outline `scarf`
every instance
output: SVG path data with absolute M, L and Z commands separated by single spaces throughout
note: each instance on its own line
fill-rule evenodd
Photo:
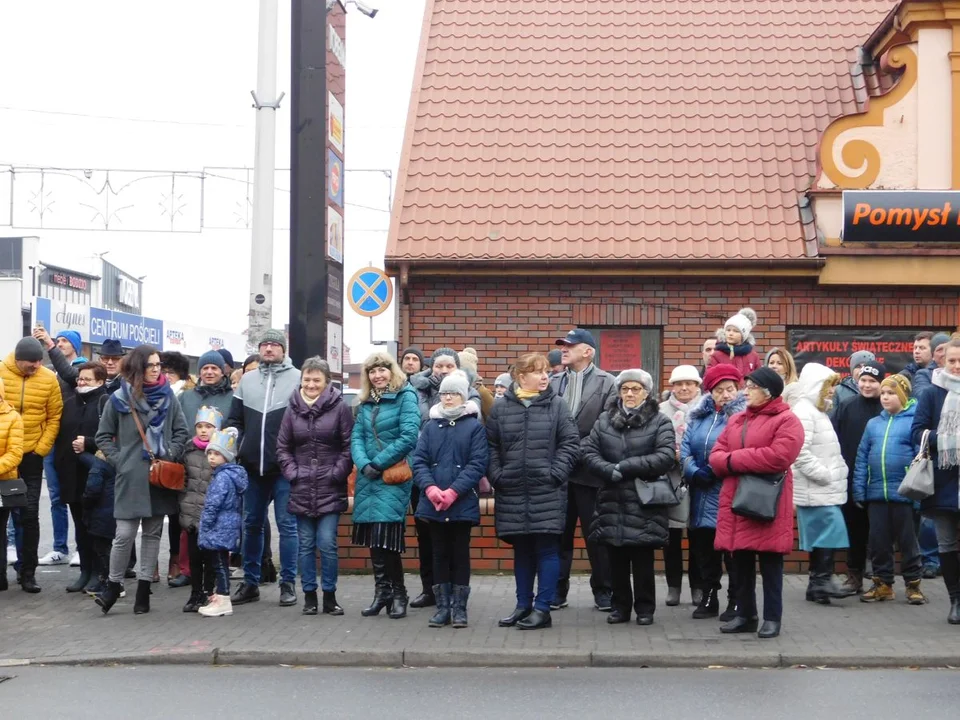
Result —
M 718 342 L 715 348 L 715 352 L 720 352 L 732 358 L 736 356 L 745 356 L 750 354 L 754 349 L 753 345 L 747 343 L 743 343 L 732 347 L 724 342 Z
M 308 407 L 312 407 L 320 398 L 319 394 L 316 398 L 310 398 L 306 396 L 302 390 L 300 390 L 300 395 L 302 399 Z
M 572 415 L 576 416 L 581 406 L 583 389 L 583 385 L 587 378 L 592 372 L 594 366 L 591 362 L 583 371 L 577 372 L 569 368 L 561 382 L 561 393 L 566 401 Z
M 633 408 L 629 408 L 625 407 L 622 400 L 618 400 L 618 407 L 621 412 L 628 418 L 629 418 L 638 413 L 643 408 L 643 403 Z
M 371 387 L 369 398 L 372 401 L 376 404 L 379 404 L 383 395 L 386 391 L 386 389 L 381 390 L 374 387 Z
M 530 391 L 524 390 L 517 385 L 514 393 L 518 400 L 523 401 L 529 401 L 536 397 L 540 394 L 540 390 Z
M 232 385 L 229 377 L 225 376 L 219 381 L 211 385 L 198 384 L 194 389 L 201 398 L 205 398 L 226 393 L 232 391 Z
M 954 376 L 941 369 L 933 373 L 932 384 L 948 391 L 942 407 L 940 420 L 937 430 L 938 467 L 943 468 L 957 467 L 960 463 L 960 377 Z
M 151 384 L 144 383 L 143 388 L 144 397 L 133 403 L 130 384 L 121 378 L 120 387 L 110 398 L 115 410 L 122 414 L 130 414 L 132 404 L 143 415 L 147 415 L 147 422 L 144 430 L 150 452 L 158 458 L 165 456 L 167 448 L 164 443 L 163 430 L 173 391 L 162 373 L 157 383 Z M 145 460 L 151 459 L 145 448 L 142 454 Z
M 199 449 L 205 451 L 208 445 L 209 445 L 209 441 L 205 441 L 198 439 L 200 438 L 196 436 L 192 439 L 195 446 Z
M 691 407 L 699 400 L 699 395 L 690 403 L 682 403 L 671 393 L 666 403 L 669 407 L 662 410 L 663 414 L 671 420 L 675 431 L 677 449 L 679 448 L 687 423 L 687 416 Z

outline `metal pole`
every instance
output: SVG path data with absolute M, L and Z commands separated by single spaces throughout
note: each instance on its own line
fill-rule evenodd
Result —
M 276 112 L 283 96 L 276 96 L 278 0 L 260 0 L 259 11 L 258 62 L 257 89 L 252 93 L 256 110 L 256 140 L 254 174 L 248 338 L 248 345 L 255 347 L 261 334 L 271 325 L 273 300 L 273 265 Z

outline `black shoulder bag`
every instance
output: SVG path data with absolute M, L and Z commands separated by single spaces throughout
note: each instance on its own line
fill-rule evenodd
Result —
M 739 476 L 737 488 L 734 495 L 731 508 L 733 513 L 740 516 L 764 522 L 769 522 L 774 520 L 782 491 L 786 473 L 774 474 L 744 474 Z M 747 423 L 745 419 L 741 436 L 741 448 L 745 447 L 747 427 Z

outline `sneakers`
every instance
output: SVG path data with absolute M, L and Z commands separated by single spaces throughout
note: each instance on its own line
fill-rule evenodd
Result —
M 63 565 L 68 564 L 69 560 L 67 556 L 56 551 L 51 551 L 38 560 L 38 565 L 45 566 Z
M 860 600 L 868 603 L 882 601 L 891 601 L 895 599 L 895 594 L 891 584 L 884 583 L 879 577 L 873 577 L 873 586 L 861 595 Z M 918 587 L 920 581 L 916 581 Z M 919 591 L 919 587 L 916 589 Z
M 219 617 L 232 615 L 232 604 L 230 596 L 214 594 L 210 599 L 209 603 L 198 609 L 198 614 L 207 617 Z
M 80 562 L 80 557 L 78 552 L 74 552 L 71 556 L 69 562 L 69 567 L 79 567 L 81 563 Z
M 906 582 L 906 588 L 905 593 L 908 604 L 915 605 L 921 605 L 926 604 L 927 600 L 920 589 L 921 580 L 915 580 Z
M 17 551 L 15 545 L 8 545 L 7 550 L 7 564 L 11 566 L 17 562 L 18 558 Z
M 612 592 L 600 591 L 595 594 L 595 609 L 602 612 L 612 612 Z

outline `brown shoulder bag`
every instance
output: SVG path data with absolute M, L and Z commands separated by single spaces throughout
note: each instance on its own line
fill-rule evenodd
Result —
M 163 489 L 178 491 L 183 491 L 185 487 L 185 469 L 182 464 L 159 459 L 151 452 L 136 408 L 131 407 L 131 413 L 143 443 L 144 449 L 148 453 L 150 460 L 149 480 L 150 484 Z

